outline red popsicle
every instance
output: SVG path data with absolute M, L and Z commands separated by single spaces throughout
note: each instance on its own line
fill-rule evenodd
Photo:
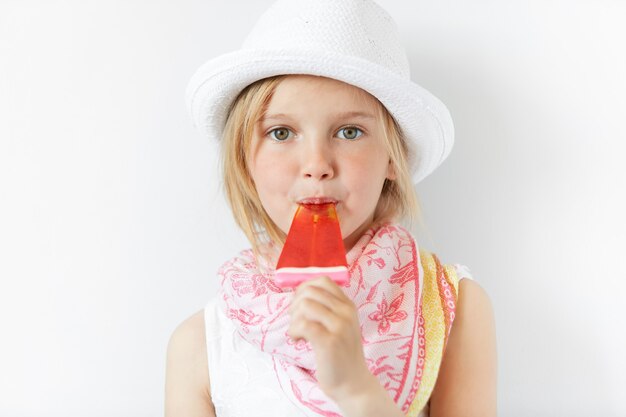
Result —
M 340 285 L 346 284 L 349 280 L 345 250 L 334 203 L 327 203 L 323 204 L 300 204 L 296 212 L 276 267 L 275 280 L 276 284 L 281 287 L 295 287 L 304 281 L 323 276 L 328 276 Z

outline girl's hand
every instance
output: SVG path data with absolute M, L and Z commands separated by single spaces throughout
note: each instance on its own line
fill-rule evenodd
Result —
M 378 381 L 369 371 L 364 358 L 359 321 L 355 305 L 330 278 L 324 276 L 301 284 L 297 288 L 289 310 L 291 320 L 287 334 L 296 341 L 304 339 L 312 344 L 316 359 L 317 370 L 316 377 L 324 393 L 337 402 L 362 395 L 374 389 L 373 383 L 379 385 Z

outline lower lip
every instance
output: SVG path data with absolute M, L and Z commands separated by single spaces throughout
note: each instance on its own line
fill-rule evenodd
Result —
M 336 205 L 338 204 L 338 202 L 334 200 L 324 199 L 308 199 L 297 202 L 300 204 L 319 204 L 317 205 L 324 204 L 328 204 L 332 203 Z

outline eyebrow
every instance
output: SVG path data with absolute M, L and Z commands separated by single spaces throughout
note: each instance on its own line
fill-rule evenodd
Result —
M 370 113 L 361 112 L 357 111 L 352 111 L 346 112 L 336 114 L 335 117 L 339 119 L 353 118 L 370 119 L 375 119 L 374 115 Z M 267 114 L 262 117 L 259 121 L 261 122 L 269 120 L 286 119 L 291 119 L 292 117 L 291 115 L 283 113 L 277 113 L 275 114 Z

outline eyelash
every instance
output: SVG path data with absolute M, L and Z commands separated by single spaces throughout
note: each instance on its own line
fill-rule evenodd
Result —
M 268 131 L 267 135 L 273 140 L 277 142 L 284 142 L 290 138 L 293 133 L 290 128 L 282 127 L 277 127 Z M 358 135 L 354 138 L 350 138 L 342 137 L 341 138 L 346 140 L 353 141 L 357 139 L 365 133 L 364 130 L 356 126 L 350 126 L 341 127 L 337 132 L 338 133 L 347 129 L 353 129 L 357 130 Z M 289 132 L 289 136 L 285 139 L 279 139 L 274 136 L 274 133 L 280 130 L 285 130 Z

